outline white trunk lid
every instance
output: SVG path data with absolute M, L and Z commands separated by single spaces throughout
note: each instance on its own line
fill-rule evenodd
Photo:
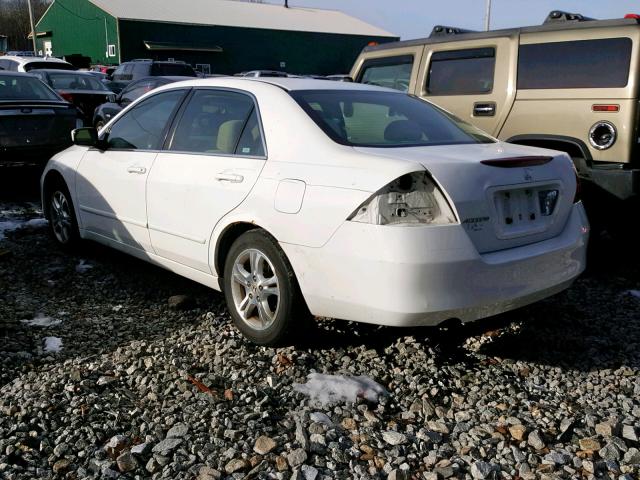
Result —
M 441 186 L 452 203 L 461 223 L 480 253 L 502 250 L 541 241 L 556 236 L 562 231 L 572 207 L 576 189 L 576 177 L 569 157 L 565 153 L 502 143 L 405 148 L 357 148 L 360 152 L 414 162 L 424 166 Z

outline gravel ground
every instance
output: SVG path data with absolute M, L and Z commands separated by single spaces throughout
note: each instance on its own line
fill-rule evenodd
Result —
M 603 478 L 640 479 L 640 299 L 631 292 L 640 289 L 639 257 L 621 257 L 619 246 L 605 242 L 588 272 L 568 292 L 526 308 L 460 329 L 390 329 L 325 320 L 290 348 L 260 348 L 247 343 L 233 328 L 221 295 L 175 275 L 94 244 L 86 244 L 76 256 L 61 253 L 38 222 L 5 233 L 0 242 L 0 479 L 160 478 L 209 480 L 223 478 L 333 479 L 372 478 L 406 479 L 469 478 Z M 313 372 L 371 377 L 389 392 L 378 399 L 321 405 L 293 388 Z M 37 204 L 0 202 L 0 222 L 38 217 Z

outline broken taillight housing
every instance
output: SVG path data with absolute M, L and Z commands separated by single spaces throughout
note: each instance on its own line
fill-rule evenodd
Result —
M 416 172 L 401 176 L 377 192 L 361 205 L 348 219 L 349 221 L 379 225 L 436 225 L 451 224 L 456 222 L 455 214 L 440 189 L 426 172 Z

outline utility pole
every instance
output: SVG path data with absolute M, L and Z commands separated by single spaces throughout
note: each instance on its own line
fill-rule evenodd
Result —
M 485 31 L 489 31 L 490 29 L 491 6 L 491 0 L 486 0 L 485 21 Z
M 31 30 L 32 39 L 34 55 L 37 55 L 37 48 L 36 35 L 34 21 L 32 8 L 31 4 L 31 0 L 27 0 L 29 16 L 30 20 Z

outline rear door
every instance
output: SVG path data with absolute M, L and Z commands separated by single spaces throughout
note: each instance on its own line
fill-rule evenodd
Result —
M 488 133 L 497 136 L 507 117 L 515 97 L 515 88 L 517 57 L 517 35 L 514 36 L 431 44 L 427 45 L 417 84 L 416 94 L 451 112 L 460 118 L 477 126 Z
M 207 273 L 213 273 L 209 265 L 209 243 L 214 227 L 223 216 L 241 203 L 253 187 L 266 161 L 266 152 L 257 104 L 251 95 L 239 91 L 219 89 L 196 89 L 183 108 L 175 125 L 166 149 L 157 156 L 148 181 L 147 203 L 148 219 L 151 242 L 156 253 L 165 258 Z
M 103 238 L 141 250 L 151 250 L 147 223 L 146 200 L 146 183 L 155 158 L 164 141 L 169 123 L 187 92 L 181 89 L 162 92 L 144 100 L 120 117 L 105 134 L 108 145 L 104 151 L 92 147 L 85 154 L 77 171 L 76 187 L 82 228 Z

